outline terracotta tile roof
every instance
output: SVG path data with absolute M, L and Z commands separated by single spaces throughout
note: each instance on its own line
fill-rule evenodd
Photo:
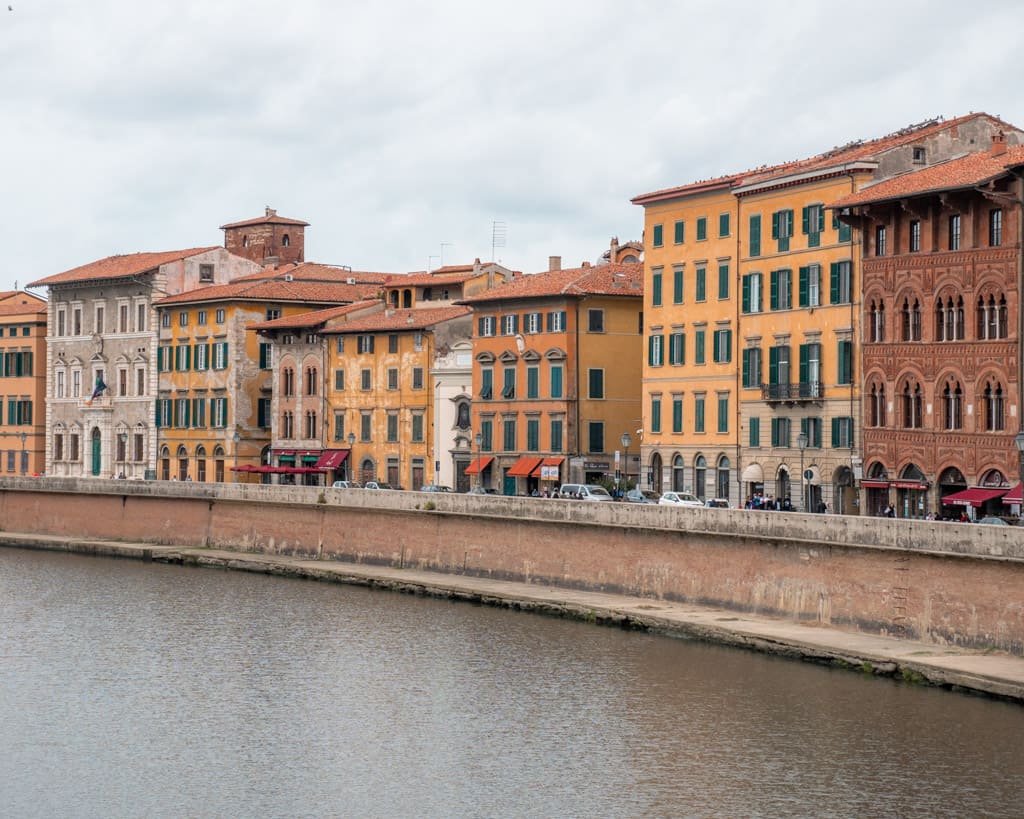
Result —
M 38 280 L 27 286 L 33 287 L 108 279 L 125 278 L 149 272 L 165 264 L 219 249 L 217 246 L 162 252 L 147 252 L 112 256 L 57 274 Z
M 734 174 L 640 195 L 630 200 L 635 204 L 640 204 L 734 186 L 766 182 L 774 178 L 820 170 L 857 161 L 869 161 L 885 151 L 922 140 L 944 130 L 976 118 L 984 118 L 1008 130 L 1017 130 L 1014 126 L 983 112 L 978 112 L 947 120 L 937 119 L 906 127 L 886 136 L 866 141 L 858 140 L 808 158 L 752 169 Z
M 45 319 L 47 315 L 47 304 L 44 302 L 39 302 L 35 300 L 30 300 L 22 303 L 8 302 L 0 304 L 0 316 L 36 316 Z
M 304 329 L 317 327 L 331 320 L 378 305 L 384 305 L 380 299 L 371 299 L 354 302 L 350 304 L 342 305 L 280 318 L 269 321 L 248 325 L 249 329 L 259 330 Z
M 311 262 L 282 264 L 276 267 L 267 267 L 255 273 L 233 279 L 237 282 L 265 280 L 279 278 L 289 275 L 295 280 L 347 283 L 349 279 L 355 279 L 357 284 L 382 284 L 395 274 L 382 272 L 353 271 L 345 267 Z
M 475 274 L 471 267 L 468 271 L 460 273 L 440 273 L 436 271 L 431 273 L 422 272 L 393 275 L 387 279 L 386 285 L 394 287 L 435 286 L 442 286 L 446 284 L 461 284 L 473 278 Z
M 936 192 L 977 186 L 1005 174 L 1008 168 L 1024 164 L 1024 146 L 1008 146 L 1005 153 L 993 157 L 990 151 L 977 152 L 885 180 L 842 198 L 827 207 L 838 208 L 902 198 Z
M 239 281 L 195 289 L 184 293 L 166 297 L 156 302 L 159 307 L 180 304 L 234 301 L 307 302 L 311 304 L 336 304 L 347 303 L 375 297 L 380 287 L 371 284 L 355 285 L 333 282 L 286 280 L 282 277 L 268 280 Z
M 544 272 L 518 277 L 483 293 L 460 300 L 459 304 L 468 304 L 556 296 L 572 296 L 603 295 L 641 297 L 643 292 L 643 263 L 638 263 L 595 265 Z
M 361 318 L 353 319 L 335 327 L 328 328 L 324 331 L 338 334 L 394 331 L 395 330 L 422 330 L 437 324 L 469 314 L 471 310 L 464 306 L 448 306 L 435 308 L 420 308 L 389 310 Z
M 222 225 L 221 229 L 233 228 L 266 224 L 274 224 L 300 226 L 304 227 L 309 226 L 308 222 L 278 216 L 272 209 L 268 209 L 268 211 L 264 216 Z

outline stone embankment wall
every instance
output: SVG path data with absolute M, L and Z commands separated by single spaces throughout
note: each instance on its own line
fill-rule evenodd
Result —
M 737 510 L 697 509 L 543 499 L 247 485 L 39 478 L 4 480 L 0 486 L 0 526 L 5 531 L 230 549 L 458 573 L 652 597 L 793 618 L 855 630 L 979 648 L 992 647 L 1024 656 L 1024 528 Z

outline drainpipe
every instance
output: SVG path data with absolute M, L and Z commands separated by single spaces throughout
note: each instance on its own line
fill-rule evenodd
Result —
M 859 244 L 854 242 L 853 230 L 851 225 L 849 244 L 851 257 L 851 276 L 856 272 L 858 284 L 856 291 L 858 298 L 858 303 L 854 298 L 854 289 L 851 283 L 850 319 L 852 348 L 858 351 L 857 361 L 851 360 L 851 378 L 849 390 L 850 418 L 854 423 L 850 436 L 854 436 L 858 430 L 861 436 L 851 441 L 850 458 L 851 497 L 857 499 L 857 511 L 860 515 L 863 504 L 854 473 L 854 457 L 857 450 L 856 441 L 861 440 L 861 467 L 863 471 L 863 414 L 857 412 L 855 392 L 857 383 L 862 383 L 863 367 L 859 366 L 862 360 L 862 345 L 864 340 L 857 331 L 857 305 L 862 306 L 863 296 L 863 235 Z M 850 181 L 850 194 L 856 191 L 854 176 L 852 172 L 847 174 Z M 835 501 L 833 497 L 833 511 L 837 511 Z M 861 395 L 861 408 L 863 405 L 863 395 Z
M 575 321 L 574 338 L 575 348 L 573 357 L 575 361 L 575 382 L 574 386 L 575 392 L 574 406 L 575 412 L 575 432 L 576 444 L 574 448 L 577 454 L 577 459 L 582 459 L 580 416 L 580 348 L 579 340 L 580 334 L 580 300 L 576 299 L 574 303 Z M 581 474 L 575 476 L 575 481 L 579 483 L 585 483 L 585 470 L 581 470 Z

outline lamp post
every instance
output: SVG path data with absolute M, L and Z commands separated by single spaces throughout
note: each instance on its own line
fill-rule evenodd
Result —
M 238 455 L 240 436 L 239 432 L 236 430 L 232 436 L 233 444 L 234 457 L 233 482 L 238 483 Z
M 623 480 L 620 490 L 620 497 L 624 496 L 626 490 L 628 490 L 628 475 L 629 447 L 631 443 L 631 438 L 630 433 L 626 432 L 621 435 L 621 443 L 624 450 L 624 457 Z
M 797 445 L 800 451 L 800 466 L 801 474 L 802 496 L 803 498 L 802 503 L 804 512 L 808 511 L 806 478 L 804 472 L 804 452 L 808 444 L 808 435 L 802 431 L 797 437 Z
M 348 465 L 347 476 L 348 474 L 348 480 L 353 480 L 353 450 L 356 437 L 354 433 L 350 432 L 347 437 L 349 446 Z
M 21 432 L 19 437 L 20 437 L 22 447 L 21 462 L 21 472 L 23 476 L 27 471 L 26 443 L 27 439 L 27 433 Z
M 126 446 L 128 436 L 127 432 L 123 431 L 118 434 L 120 462 L 122 467 L 119 473 L 119 476 L 125 476 L 125 469 L 127 457 Z
M 1024 429 L 1015 436 L 1014 441 L 1019 453 L 1019 479 L 1021 483 L 1021 491 L 1023 497 L 1024 495 Z M 1019 516 L 1024 518 L 1024 496 L 1022 500 Z
M 477 468 L 477 486 L 479 489 L 482 485 L 482 471 L 480 468 L 480 454 L 482 443 L 482 433 L 476 432 L 473 439 L 476 446 L 477 454 L 476 464 Z

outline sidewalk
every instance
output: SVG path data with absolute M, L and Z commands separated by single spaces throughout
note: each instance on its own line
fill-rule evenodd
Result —
M 415 570 L 251 553 L 122 542 L 0 533 L 0 545 L 278 574 L 404 591 L 577 618 L 596 623 L 641 628 L 669 635 L 689 637 L 843 667 L 853 670 L 989 694 L 1024 702 L 1024 658 L 1008 654 L 937 645 L 840 630 L 815 623 L 803 624 L 784 619 L 674 602 Z

